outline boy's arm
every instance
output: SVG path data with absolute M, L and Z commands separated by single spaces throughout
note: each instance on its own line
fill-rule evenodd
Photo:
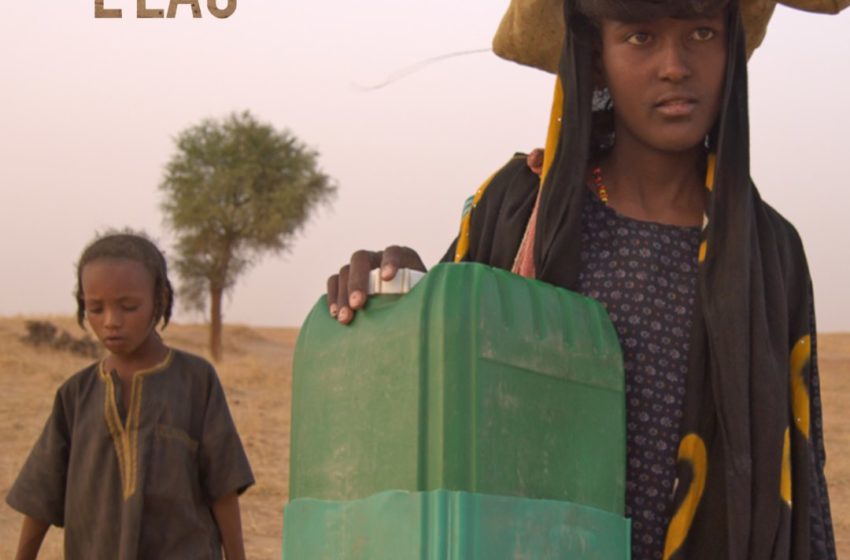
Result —
M 212 505 L 212 511 L 222 537 L 222 542 L 225 553 L 226 560 L 245 560 L 245 556 L 237 491 L 233 491 L 217 499 Z
M 19 542 L 15 560 L 35 560 L 50 524 L 36 519 L 26 514 L 23 520 Z

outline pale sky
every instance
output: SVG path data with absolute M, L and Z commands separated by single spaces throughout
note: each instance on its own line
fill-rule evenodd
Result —
M 203 18 L 193 19 L 187 6 L 181 6 L 175 19 L 136 20 L 134 0 L 106 0 L 107 8 L 123 8 L 124 19 L 94 19 L 94 0 L 6 2 L 0 24 L 0 256 L 3 270 L 0 314 L 73 314 L 74 262 L 97 231 L 124 226 L 145 229 L 168 250 L 174 239 L 161 223 L 159 184 L 177 132 L 203 119 L 248 109 L 259 119 L 289 130 L 320 152 L 322 168 L 338 182 L 339 194 L 333 205 L 318 212 L 285 255 L 270 255 L 241 279 L 225 307 L 225 322 L 297 327 L 324 289 L 325 279 L 356 249 L 399 243 L 418 248 L 427 264 L 435 263 L 455 235 L 463 200 L 514 152 L 543 145 L 553 76 L 482 54 L 447 60 L 380 90 L 365 92 L 352 85 L 378 83 L 397 70 L 425 58 L 450 52 L 487 47 L 508 0 L 346 0 L 242 0 L 232 18 L 213 19 L 202 0 Z M 850 331 L 847 260 L 850 235 L 850 183 L 846 173 L 850 119 L 850 9 L 839 16 L 817 16 L 778 7 L 765 41 L 750 63 L 750 102 L 753 176 L 763 197 L 795 224 L 804 240 L 815 285 L 820 331 Z M 177 321 L 202 321 L 200 316 L 177 312 Z M 167 8 L 168 0 L 147 0 L 148 8 Z

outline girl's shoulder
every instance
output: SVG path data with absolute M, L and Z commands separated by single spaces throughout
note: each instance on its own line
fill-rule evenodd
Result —
M 778 211 L 769 204 L 760 200 L 764 223 L 770 227 L 779 248 L 786 253 L 786 258 L 792 258 L 796 259 L 803 258 L 805 254 L 803 246 L 802 240 L 795 226 Z
M 528 154 L 517 152 L 485 182 L 476 194 L 479 200 L 490 201 L 497 198 L 500 202 L 505 201 L 509 203 L 516 199 L 525 199 L 536 196 L 540 178 L 530 167 L 527 160 Z

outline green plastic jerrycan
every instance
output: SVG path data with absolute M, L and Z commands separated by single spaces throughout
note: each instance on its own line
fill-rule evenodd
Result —
M 349 326 L 342 326 L 329 316 L 324 298 L 317 303 L 301 329 L 294 355 L 289 499 L 312 498 L 343 501 L 359 499 L 387 490 L 425 491 L 439 489 L 574 502 L 622 515 L 624 508 L 625 450 L 625 405 L 622 357 L 616 334 L 603 308 L 596 301 L 559 288 L 479 264 L 442 264 L 435 267 L 405 296 L 373 296 Z

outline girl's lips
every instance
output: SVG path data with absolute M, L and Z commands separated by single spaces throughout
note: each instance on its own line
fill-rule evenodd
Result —
M 671 98 L 663 99 L 655 104 L 655 109 L 661 114 L 668 117 L 683 117 L 691 115 L 696 109 L 697 102 L 691 98 L 680 97 L 678 98 Z

